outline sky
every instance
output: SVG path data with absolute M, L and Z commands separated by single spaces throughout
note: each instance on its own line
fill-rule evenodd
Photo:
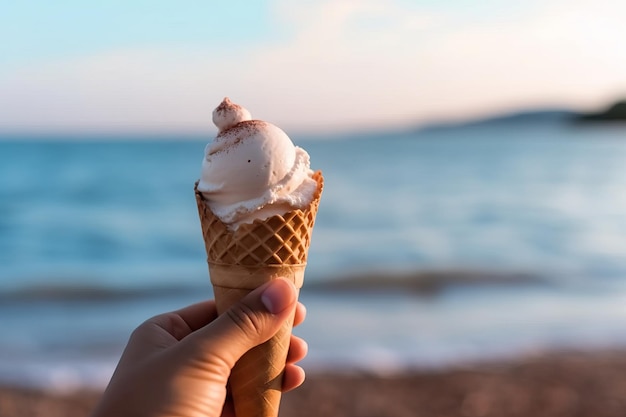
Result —
M 626 2 L 622 0 L 361 0 L 231 0 L 223 2 L 200 0 L 56 0 L 0 0 L 0 132 L 179 133 L 212 132 L 211 111 L 226 96 L 248 108 L 254 117 L 270 121 L 289 131 L 328 132 L 417 125 L 434 121 L 456 120 L 537 107 L 564 107 L 587 110 L 607 105 L 614 99 L 626 97 Z

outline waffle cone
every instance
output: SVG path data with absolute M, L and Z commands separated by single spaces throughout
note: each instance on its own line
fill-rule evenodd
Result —
M 257 220 L 250 224 L 240 225 L 235 231 L 231 230 L 212 213 L 199 191 L 195 191 L 207 257 L 218 313 L 221 314 L 251 291 L 269 281 L 281 277 L 291 280 L 298 290 L 302 287 L 310 242 L 323 186 L 322 172 L 316 172 L 313 178 L 319 183 L 312 203 L 305 210 L 294 210 L 282 215 L 273 216 L 263 221 Z M 277 417 L 279 409 L 283 374 L 288 350 L 293 322 L 292 315 L 271 339 L 247 352 L 237 363 L 231 373 L 229 383 L 237 417 Z

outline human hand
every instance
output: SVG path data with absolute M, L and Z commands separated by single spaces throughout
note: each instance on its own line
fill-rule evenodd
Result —
M 304 320 L 306 313 L 304 306 L 298 302 L 295 287 L 287 280 L 277 279 L 253 291 L 218 318 L 214 301 L 206 301 L 172 312 L 156 316 L 143 323 L 134 331 L 106 390 L 92 417 L 163 417 L 167 416 L 188 417 L 235 417 L 232 404 L 227 398 L 227 382 L 231 370 L 239 358 L 250 349 L 270 339 L 295 310 L 294 327 Z M 283 392 L 296 388 L 304 382 L 304 371 L 294 363 L 306 357 L 307 349 L 306 341 L 292 335 L 283 380 Z

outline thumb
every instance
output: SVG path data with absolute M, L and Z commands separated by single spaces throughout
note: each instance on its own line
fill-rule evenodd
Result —
M 270 339 L 291 316 L 297 303 L 297 294 L 295 286 L 289 280 L 278 278 L 254 290 L 227 310 L 207 326 L 195 332 L 194 336 L 200 339 L 201 353 L 207 360 L 220 359 L 230 368 L 248 351 L 254 347 Z

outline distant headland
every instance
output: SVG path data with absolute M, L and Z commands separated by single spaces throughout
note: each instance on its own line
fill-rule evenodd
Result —
M 626 98 L 612 104 L 597 112 L 586 112 L 565 108 L 538 108 L 523 110 L 515 112 L 497 114 L 482 118 L 458 121 L 447 121 L 419 126 L 410 130 L 417 132 L 428 132 L 461 128 L 484 128 L 520 126 L 526 126 L 542 124 L 571 124 L 575 125 L 609 123 L 626 123 Z
M 592 113 L 584 113 L 577 116 L 575 120 L 579 122 L 626 122 L 626 100 L 622 100 L 613 104 L 607 108 L 601 111 Z

